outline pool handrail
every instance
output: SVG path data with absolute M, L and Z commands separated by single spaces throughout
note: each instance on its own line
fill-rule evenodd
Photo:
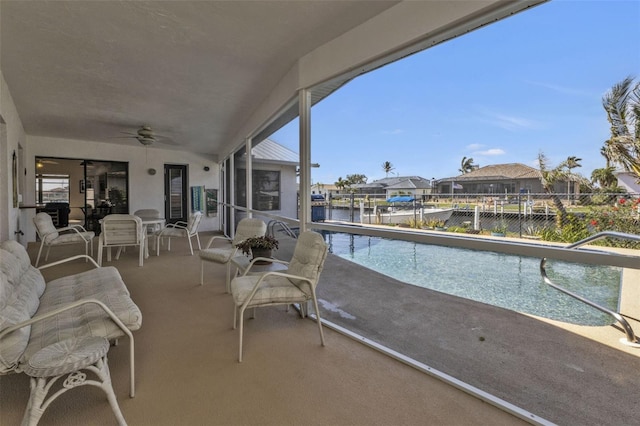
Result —
M 596 309 L 613 317 L 622 327 L 626 335 L 626 344 L 635 346 L 640 344 L 631 326 L 625 318 L 618 312 L 616 312 L 597 304 L 560 286 L 552 281 L 548 276 L 546 272 L 546 265 L 547 257 L 541 259 L 540 268 L 540 272 L 545 283 L 559 291 L 568 295 Z M 565 248 L 572 249 L 577 248 L 593 241 L 608 237 L 631 240 L 640 241 L 640 236 L 636 235 L 612 231 L 603 231 L 583 239 L 577 242 L 570 244 Z
M 267 234 L 273 236 L 275 236 L 275 228 L 276 226 L 280 226 L 285 233 L 289 236 L 294 239 L 297 239 L 297 235 L 287 224 L 282 221 L 278 220 L 271 220 L 267 225 Z

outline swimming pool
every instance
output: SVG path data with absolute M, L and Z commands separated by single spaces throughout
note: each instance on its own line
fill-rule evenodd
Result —
M 520 312 L 581 325 L 606 325 L 614 322 L 611 317 L 550 287 L 543 282 L 539 271 L 540 259 L 487 251 L 478 251 L 340 233 L 328 233 L 325 237 L 331 253 L 406 283 L 427 288 Z M 611 310 L 618 310 L 622 273 L 622 268 L 581 264 L 549 260 L 547 267 L 549 276 L 558 284 Z

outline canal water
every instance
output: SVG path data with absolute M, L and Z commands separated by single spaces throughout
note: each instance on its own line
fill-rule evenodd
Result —
M 494 216 L 491 212 L 490 214 L 481 215 L 480 219 L 481 229 L 489 230 L 499 223 L 506 223 L 508 232 L 517 233 L 521 232 L 525 233 L 528 228 L 540 228 L 555 225 L 555 216 L 542 214 L 524 217 L 517 214 L 499 214 Z M 331 209 L 326 209 L 325 215 L 327 220 L 336 220 L 356 223 L 360 223 L 360 210 L 357 208 L 353 210 L 340 208 L 333 208 Z M 474 217 L 474 210 L 455 210 L 450 219 L 447 221 L 446 226 L 463 226 L 465 222 L 469 222 L 473 223 Z M 375 216 L 372 211 L 365 211 L 363 218 L 363 223 L 368 224 L 375 224 Z

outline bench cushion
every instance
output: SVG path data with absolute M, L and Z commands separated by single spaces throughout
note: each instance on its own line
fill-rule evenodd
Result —
M 31 319 L 29 313 L 19 301 L 18 298 L 19 293 L 15 291 L 14 285 L 10 284 L 5 274 L 0 271 L 0 330 L 4 329 L 26 320 Z M 26 326 L 3 337 L 0 346 L 0 374 L 4 374 L 15 369 L 20 358 L 27 346 L 30 334 L 30 326 Z
M 106 305 L 129 330 L 136 330 L 140 328 L 142 320 L 141 312 L 130 297 L 129 292 L 116 267 L 97 268 L 73 275 L 64 277 L 45 283 L 40 270 L 32 266 L 26 249 L 15 241 L 5 241 L 0 244 L 0 331 L 36 316 L 45 314 L 79 300 L 86 299 L 96 299 Z M 123 331 L 114 323 L 100 306 L 94 303 L 89 303 L 67 310 L 52 317 L 21 328 L 3 337 L 0 343 L 0 374 L 21 371 L 21 366 L 42 348 L 69 338 L 80 338 L 88 336 L 97 336 L 112 339 L 124 336 Z
M 31 266 L 29 257 L 24 247 L 15 241 L 4 241 L 0 245 L 0 330 L 30 319 L 37 311 L 40 301 L 39 297 L 43 294 L 45 287 L 45 281 L 39 270 Z M 4 337 L 0 346 L 0 374 L 13 370 L 17 364 L 28 343 L 31 327 L 26 326 Z
M 141 328 L 142 318 L 141 311 L 132 300 L 126 287 L 116 267 L 104 267 L 94 269 L 78 274 L 60 278 L 47 283 L 47 288 L 40 300 L 38 315 L 47 313 L 78 300 L 87 299 L 96 299 L 106 305 L 122 322 L 129 329 L 133 331 Z M 97 304 L 89 303 L 60 313 L 51 318 L 32 324 L 30 340 L 22 358 L 26 360 L 41 349 L 55 343 L 72 337 L 97 336 L 113 339 L 124 336 L 122 330 L 106 315 L 104 310 Z

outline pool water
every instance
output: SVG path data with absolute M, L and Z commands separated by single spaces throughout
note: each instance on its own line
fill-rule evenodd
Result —
M 334 254 L 393 278 L 414 285 L 520 312 L 581 325 L 606 325 L 614 322 L 611 317 L 552 288 L 544 283 L 539 272 L 540 259 L 487 251 L 478 251 L 348 234 L 332 233 L 326 235 L 330 250 Z M 549 260 L 547 264 L 548 275 L 556 283 L 598 304 L 613 310 L 618 310 L 622 272 L 621 268 L 581 264 Z

